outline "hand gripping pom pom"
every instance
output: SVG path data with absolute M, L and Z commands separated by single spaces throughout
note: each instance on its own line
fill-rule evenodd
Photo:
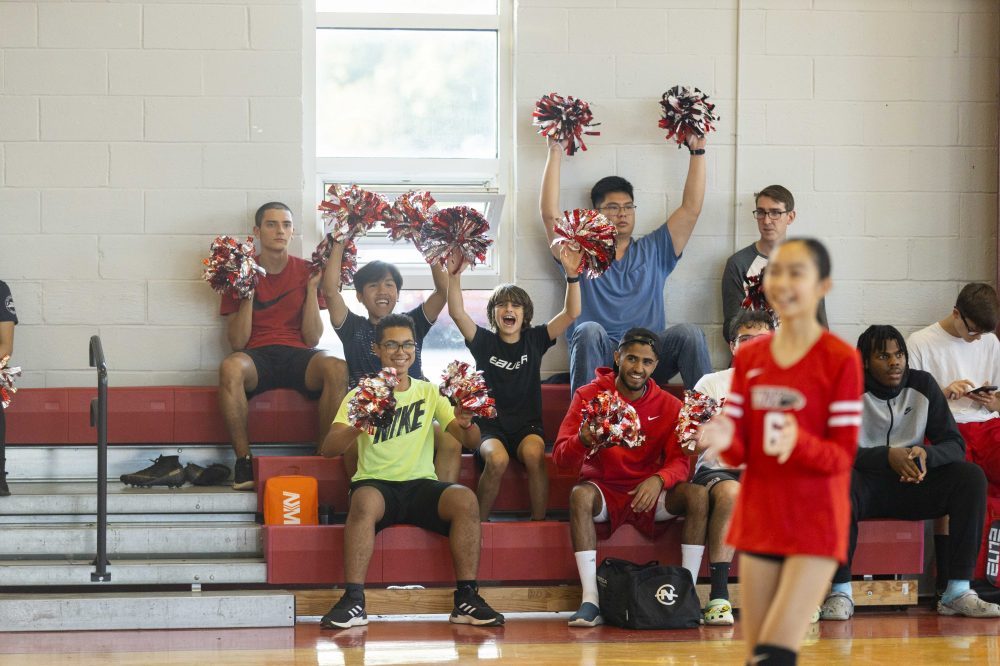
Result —
M 473 370 L 469 364 L 461 361 L 452 361 L 447 367 L 442 376 L 442 382 L 439 390 L 442 395 L 449 398 L 452 403 L 483 418 L 496 418 L 497 414 L 493 399 L 490 395 L 481 371 Z
M 581 409 L 583 424 L 591 429 L 597 443 L 587 454 L 587 458 L 594 455 L 599 449 L 620 446 L 634 448 L 643 445 L 645 438 L 641 431 L 638 415 L 632 405 L 622 399 L 617 393 L 600 392 Z
M 393 390 L 399 381 L 394 368 L 384 368 L 379 372 L 368 375 L 359 380 L 356 393 L 349 402 L 347 417 L 352 426 L 373 435 L 380 429 L 391 425 L 396 407 L 396 401 Z
M 14 379 L 20 376 L 22 372 L 20 367 L 8 367 L 9 355 L 5 355 L 0 360 L 0 404 L 5 409 L 10 405 L 13 395 L 18 391 L 14 385 Z
M 393 241 L 406 240 L 417 242 L 420 236 L 421 229 L 438 210 L 434 199 L 429 192 L 408 191 L 397 198 L 391 207 L 388 219 L 385 223 L 388 238 Z
M 777 314 L 769 304 L 763 292 L 763 272 L 756 275 L 745 277 L 744 283 L 744 287 L 746 294 L 741 304 L 741 308 L 747 310 L 759 310 L 767 312 L 771 317 L 774 327 L 777 327 L 779 320 Z
M 705 423 L 721 409 L 725 402 L 725 398 L 718 400 L 700 392 L 692 390 L 684 390 L 684 403 L 680 411 L 675 431 L 677 439 L 681 446 L 694 451 L 696 444 L 695 436 L 700 425 Z
M 601 124 L 592 122 L 593 116 L 588 103 L 570 96 L 564 98 L 554 92 L 543 97 L 537 102 L 533 115 L 533 125 L 538 127 L 538 133 L 561 143 L 566 141 L 565 148 L 566 153 L 571 156 L 578 150 L 587 150 L 582 135 L 599 136 L 601 132 L 589 130 Z
M 351 284 L 358 268 L 357 263 L 357 247 L 353 239 L 348 239 L 344 244 L 341 265 L 341 274 L 340 285 L 345 286 Z M 333 234 L 327 234 L 314 251 L 310 262 L 313 272 L 320 271 L 325 268 L 332 254 Z
M 488 221 L 474 209 L 462 205 L 439 210 L 423 227 L 417 245 L 428 264 L 438 263 L 447 269 L 448 256 L 454 252 L 460 253 L 465 263 L 472 265 L 485 260 L 486 251 L 493 241 L 486 236 L 489 229 Z
M 678 85 L 663 93 L 661 104 L 663 116 L 659 122 L 659 127 L 668 130 L 666 138 L 675 140 L 680 148 L 692 136 L 702 137 L 715 130 L 713 123 L 720 119 L 714 114 L 715 104 L 708 102 L 708 97 L 697 88 Z
M 567 243 L 574 249 L 580 249 L 584 253 L 577 274 L 586 273 L 589 278 L 596 278 L 606 271 L 615 257 L 616 228 L 605 216 L 594 210 L 575 209 L 571 212 L 564 212 L 564 217 L 553 226 L 555 234 L 561 237 L 554 240 L 552 245 Z
M 335 240 L 341 241 L 363 236 L 378 223 L 386 223 L 390 216 L 390 207 L 383 197 L 377 194 L 352 185 L 346 188 L 338 184 L 331 184 L 327 191 L 328 198 L 320 203 L 318 208 L 322 213 L 327 233 L 332 234 Z
M 248 298 L 255 289 L 260 276 L 266 274 L 265 270 L 256 263 L 253 237 L 248 237 L 244 243 L 233 237 L 223 235 L 218 237 L 212 242 L 209 257 L 202 261 L 205 266 L 203 277 L 215 291 L 221 294 L 230 294 L 241 299 Z

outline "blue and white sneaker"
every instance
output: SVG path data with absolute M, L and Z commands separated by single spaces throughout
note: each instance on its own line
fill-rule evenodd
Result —
M 575 627 L 595 627 L 604 623 L 603 617 L 601 616 L 599 607 L 591 602 L 584 602 L 577 611 L 570 618 L 568 622 L 568 626 Z
M 328 629 L 343 629 L 369 624 L 363 601 L 359 602 L 344 594 L 341 598 L 320 621 L 321 628 Z

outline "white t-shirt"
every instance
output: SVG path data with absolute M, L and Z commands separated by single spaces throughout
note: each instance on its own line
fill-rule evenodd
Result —
M 734 368 L 724 370 L 704 375 L 695 385 L 694 390 L 718 400 L 728 396 L 734 374 Z M 728 469 L 731 467 L 724 464 L 715 456 L 708 458 L 708 452 L 703 452 L 696 461 L 695 474 L 704 469 Z
M 985 334 L 978 340 L 968 343 L 962 338 L 950 335 L 938 322 L 911 334 L 907 341 L 910 367 L 929 372 L 942 388 L 959 379 L 967 379 L 977 386 L 996 385 L 1000 379 L 1000 342 L 994 334 Z M 996 418 L 1000 415 L 967 398 L 947 401 L 957 423 L 981 422 Z

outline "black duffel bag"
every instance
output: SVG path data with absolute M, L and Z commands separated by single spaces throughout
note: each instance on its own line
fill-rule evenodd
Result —
M 598 568 L 597 575 L 601 613 L 606 623 L 623 628 L 638 629 L 669 629 L 692 628 L 699 626 L 701 618 L 700 604 L 689 572 L 681 566 L 662 566 L 655 561 L 642 565 L 616 558 L 605 558 Z

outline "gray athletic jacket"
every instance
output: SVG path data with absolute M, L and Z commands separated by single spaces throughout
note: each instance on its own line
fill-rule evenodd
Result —
M 928 372 L 908 368 L 904 373 L 901 385 L 894 389 L 878 383 L 866 370 L 862 424 L 855 464 L 855 469 L 877 471 L 888 469 L 888 448 L 924 445 L 926 439 L 932 446 L 926 447 L 928 469 L 965 460 L 965 443 L 939 386 Z

